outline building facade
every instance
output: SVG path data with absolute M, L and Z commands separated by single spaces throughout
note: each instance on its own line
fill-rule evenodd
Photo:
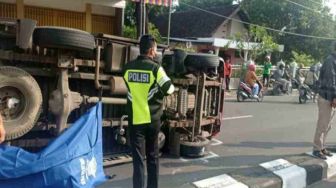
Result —
M 114 35 L 122 35 L 123 18 L 123 14 L 126 2 L 123 0 L 0 0 L 0 17 L 15 18 L 26 18 L 35 20 L 38 22 L 38 26 L 57 26 L 74 28 L 93 33 L 104 33 Z

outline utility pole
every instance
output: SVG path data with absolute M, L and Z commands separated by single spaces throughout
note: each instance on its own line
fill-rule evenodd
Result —
M 144 0 L 140 0 L 140 23 L 139 27 L 140 29 L 139 36 L 140 38 L 143 34 L 143 23 L 144 25 L 143 18 L 143 14 L 144 16 L 143 12 L 144 12 L 143 8 L 143 4 Z
M 172 5 L 172 1 L 174 0 L 169 0 L 169 16 L 168 25 L 167 40 L 168 40 L 167 43 L 168 47 L 170 44 L 170 37 L 171 23 L 171 17 Z
M 141 31 L 142 35 L 141 36 L 146 34 L 146 11 L 147 13 L 146 8 L 145 0 L 141 0 L 142 12 L 142 33 Z

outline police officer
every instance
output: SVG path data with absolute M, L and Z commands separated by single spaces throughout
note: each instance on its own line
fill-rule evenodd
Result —
M 125 81 L 128 89 L 127 100 L 128 122 L 129 120 L 130 136 L 133 160 L 133 188 L 144 188 L 144 160 L 146 155 L 147 169 L 147 188 L 158 188 L 159 165 L 158 167 L 159 160 L 158 135 L 161 123 L 160 119 L 163 111 L 162 105 L 163 97 L 174 92 L 174 87 L 170 79 L 166 74 L 162 67 L 153 60 L 156 55 L 157 45 L 155 39 L 150 35 L 143 35 L 140 40 L 140 54 L 137 59 L 126 64 L 124 68 L 123 75 Z M 145 151 L 145 155 L 144 157 L 143 151 Z

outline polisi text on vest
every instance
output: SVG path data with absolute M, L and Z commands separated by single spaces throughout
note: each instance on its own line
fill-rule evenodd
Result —
M 135 72 L 129 72 L 128 75 L 129 82 L 147 83 L 151 82 L 150 81 L 150 77 L 149 73 Z

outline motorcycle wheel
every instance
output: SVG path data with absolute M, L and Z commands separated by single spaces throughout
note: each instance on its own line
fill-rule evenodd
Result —
M 279 86 L 278 85 L 274 86 L 274 87 L 272 91 L 274 96 L 279 96 L 281 94 L 281 90 Z
M 293 87 L 291 86 L 289 86 L 288 91 L 288 95 L 291 95 L 293 92 Z
M 243 102 L 245 99 L 243 95 L 239 92 L 237 94 L 237 101 L 239 102 Z
M 264 95 L 263 94 L 261 91 L 258 96 L 258 97 L 257 101 L 260 102 L 264 101 L 263 100 Z
M 299 98 L 299 103 L 302 104 L 306 103 L 307 101 L 307 97 L 304 95 L 300 95 Z

